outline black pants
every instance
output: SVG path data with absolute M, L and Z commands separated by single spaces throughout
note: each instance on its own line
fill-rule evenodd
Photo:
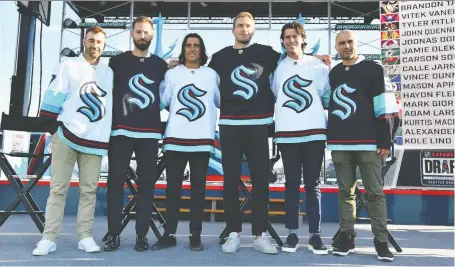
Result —
M 208 152 L 183 152 L 169 151 L 165 153 L 166 167 L 166 178 L 167 184 L 165 205 L 166 209 L 166 232 L 170 234 L 174 234 L 176 233 L 180 210 L 181 191 L 185 168 L 188 162 L 190 166 L 191 197 L 190 212 L 190 223 L 189 227 L 190 233 L 200 234 L 202 229 L 202 221 L 204 209 L 206 178 L 210 153 Z
M 240 213 L 239 196 L 238 188 L 241 174 L 241 159 L 244 153 L 248 163 L 252 184 L 252 199 L 250 203 L 252 212 L 252 235 L 261 235 L 262 232 L 266 232 L 268 221 L 269 189 L 269 184 L 268 180 L 270 167 L 269 162 L 268 126 L 220 126 L 220 127 L 220 137 L 222 153 L 222 163 L 224 175 L 224 209 L 226 216 L 226 221 L 228 232 L 242 232 L 242 214 Z
M 299 211 L 300 189 L 303 166 L 303 176 L 306 194 L 306 212 L 308 217 L 309 229 L 309 233 L 320 233 L 321 211 L 320 172 L 325 149 L 325 141 L 310 141 L 312 142 L 289 144 L 279 144 L 279 148 L 282 154 L 282 158 L 285 176 L 286 180 L 285 185 L 286 189 L 285 194 L 285 206 L 286 212 L 285 227 L 288 229 L 298 229 L 299 225 L 298 221 Z
M 136 221 L 136 231 L 137 235 L 144 236 L 148 233 L 153 210 L 151 205 L 154 200 L 154 188 L 156 181 L 156 171 L 158 147 L 158 140 L 154 139 L 147 139 L 131 138 L 123 136 L 111 136 L 109 144 L 109 152 L 108 156 L 109 166 L 109 172 L 107 184 L 108 229 L 115 235 L 120 234 L 121 228 L 121 222 L 124 199 L 124 184 L 132 156 L 133 150 L 136 156 L 138 181 L 138 193 L 136 209 L 137 218 Z

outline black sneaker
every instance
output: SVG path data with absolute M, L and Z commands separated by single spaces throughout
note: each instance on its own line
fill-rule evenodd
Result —
M 320 236 L 321 235 L 314 235 L 310 238 L 309 242 L 308 249 L 313 252 L 313 254 L 321 255 L 325 255 L 328 254 L 328 250 L 324 245 Z
M 287 238 L 285 243 L 283 244 L 282 249 L 283 252 L 289 252 L 291 253 L 296 252 L 299 246 L 299 240 L 296 234 L 292 233 Z
M 340 234 L 336 243 L 336 246 L 333 247 L 333 251 L 332 254 L 338 256 L 346 256 L 351 253 L 355 253 L 355 244 L 354 239 L 355 237 L 355 233 L 347 232 L 340 232 Z
M 110 251 L 114 251 L 118 249 L 120 245 L 120 239 L 119 235 L 113 235 L 108 238 L 104 244 L 104 251 L 108 252 Z
M 164 233 L 163 235 L 152 247 L 153 250 L 159 250 L 169 248 L 175 246 L 176 246 L 176 238 L 174 234 L 170 234 Z
M 393 262 L 394 258 L 394 256 L 388 247 L 388 243 L 386 242 L 380 242 L 376 240 L 374 240 L 374 244 L 377 254 L 377 258 L 379 261 L 388 262 Z
M 138 251 L 144 251 L 148 249 L 149 247 L 148 240 L 146 236 L 136 236 L 136 241 L 135 250 Z
M 201 242 L 201 238 L 200 234 L 194 233 L 192 233 L 189 237 L 190 245 L 190 249 L 194 251 L 201 251 L 203 250 L 203 246 Z

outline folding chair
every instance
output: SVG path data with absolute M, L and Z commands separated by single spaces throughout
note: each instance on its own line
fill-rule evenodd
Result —
M 134 169 L 130 165 L 125 182 L 132 195 L 132 197 L 129 202 L 125 207 L 122 212 L 121 233 L 129 222 L 132 219 L 136 217 L 136 208 L 138 193 L 138 189 L 133 183 L 137 185 L 138 177 Z M 150 221 L 150 226 L 155 235 L 159 240 L 162 236 L 160 229 L 164 229 L 166 223 L 164 218 L 156 206 L 154 202 L 152 203 L 153 215 Z M 165 164 L 164 157 L 161 152 L 157 159 L 157 175 L 156 177 L 158 181 L 165 168 Z M 106 234 L 101 241 L 106 242 L 112 234 L 110 230 Z M 155 223 L 153 216 L 157 217 L 159 224 Z M 136 160 L 135 156 L 131 160 Z
M 356 197 L 356 220 L 361 222 L 370 221 L 372 220 L 369 218 L 361 218 L 358 216 L 362 213 L 363 209 L 367 209 L 367 199 L 366 201 L 367 191 L 363 195 L 356 185 L 355 191 Z M 392 145 L 390 156 L 391 154 L 390 161 L 385 161 L 382 168 L 382 179 L 384 177 L 390 167 L 395 163 L 396 159 L 394 152 L 394 145 Z M 402 252 L 402 248 L 400 246 L 388 230 L 388 240 L 397 252 Z M 339 240 L 340 228 L 336 233 L 333 238 L 332 237 L 333 242 L 332 246 L 334 247 L 339 244 Z M 389 223 L 390 221 L 388 218 L 387 220 Z
M 272 153 L 273 155 L 269 162 L 270 169 L 269 176 L 269 183 L 273 183 L 277 181 L 277 174 L 273 171 L 273 167 L 275 163 L 279 161 L 280 157 L 279 151 L 276 147 L 274 136 L 274 122 L 269 127 L 269 137 L 272 137 Z M 244 214 L 248 207 L 248 204 L 252 198 L 252 191 L 249 191 L 245 182 L 240 179 L 239 183 L 239 187 L 241 191 L 245 194 L 245 198 L 240 205 L 240 212 Z M 282 246 L 283 242 L 275 230 L 270 222 L 268 222 L 267 230 L 272 238 L 275 240 L 278 246 Z M 225 244 L 226 238 L 229 234 L 227 227 L 222 231 L 219 237 L 220 238 L 219 245 Z
M 37 227 L 41 233 L 44 231 L 44 222 L 45 220 L 44 213 L 39 207 L 31 195 L 30 192 L 42 177 L 51 164 L 51 154 L 18 153 L 14 152 L 5 152 L 1 149 L 0 154 L 0 168 L 1 168 L 16 194 L 14 198 L 10 202 L 4 211 L 0 211 L 0 228 L 11 215 L 16 214 L 29 214 Z M 19 131 L 26 132 L 37 132 L 53 134 L 57 129 L 58 125 L 56 121 L 52 121 L 47 119 L 35 117 L 25 117 L 8 115 L 4 113 L 2 115 L 1 130 Z M 25 158 L 38 158 L 48 157 L 44 163 L 32 174 L 24 177 L 29 180 L 24 183 L 21 175 L 18 175 L 9 162 L 7 156 Z M 22 203 L 26 211 L 16 211 L 16 208 Z

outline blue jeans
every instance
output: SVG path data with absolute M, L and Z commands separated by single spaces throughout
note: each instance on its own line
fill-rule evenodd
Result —
M 306 215 L 308 216 L 309 230 L 310 233 L 320 233 L 321 211 L 320 175 L 325 146 L 325 141 L 310 141 L 312 142 L 288 144 L 278 144 L 282 155 L 283 164 L 286 181 L 285 185 L 286 189 L 285 194 L 285 207 L 286 211 L 285 226 L 288 229 L 299 229 L 299 224 L 298 220 L 299 212 L 300 189 L 303 166 L 303 176 L 306 194 Z

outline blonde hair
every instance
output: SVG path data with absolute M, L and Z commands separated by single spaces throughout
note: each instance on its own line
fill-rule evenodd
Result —
M 238 13 L 234 18 L 233 23 L 233 28 L 235 28 L 236 24 L 238 18 L 245 17 L 249 18 L 250 19 L 255 23 L 255 21 L 252 14 L 249 12 L 242 12 Z

